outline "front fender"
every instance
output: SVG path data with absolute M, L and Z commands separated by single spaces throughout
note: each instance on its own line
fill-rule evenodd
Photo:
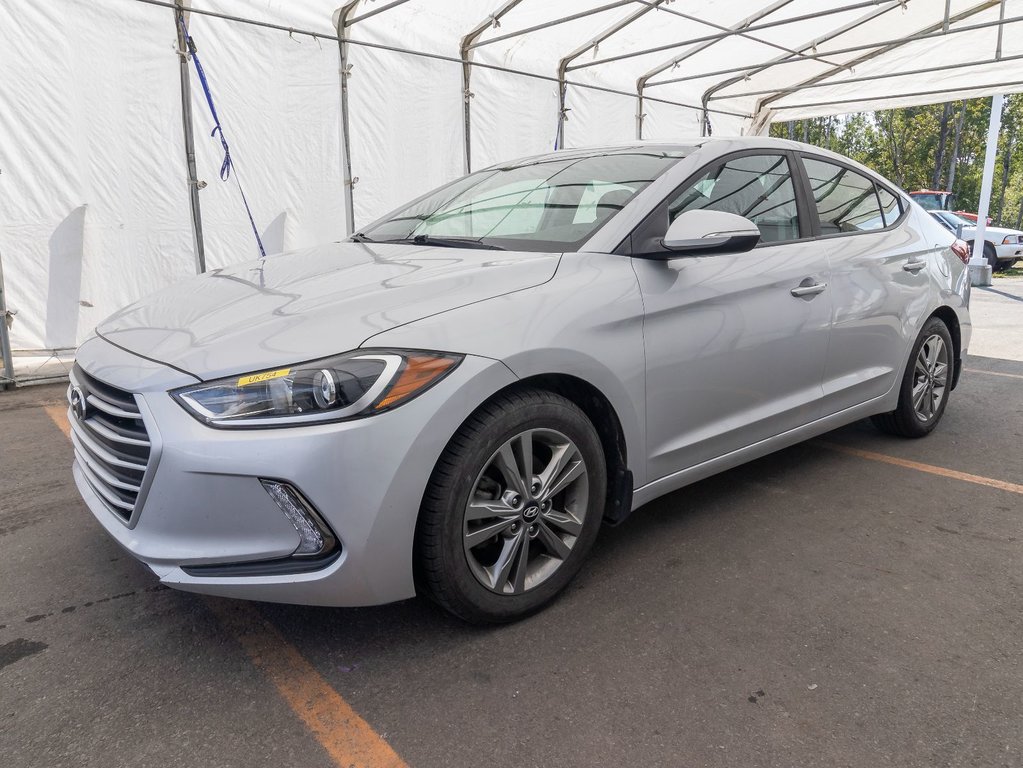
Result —
M 614 408 L 621 424 L 636 485 L 646 483 L 645 361 L 643 337 L 643 303 L 635 273 L 628 258 L 598 253 L 566 253 L 555 276 L 545 284 L 437 314 L 370 337 L 363 345 L 434 349 L 493 358 L 502 361 L 519 378 L 548 374 L 564 374 L 583 379 L 601 391 Z

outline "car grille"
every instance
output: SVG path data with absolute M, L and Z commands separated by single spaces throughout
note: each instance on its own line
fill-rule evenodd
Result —
M 130 520 L 136 508 L 149 460 L 151 447 L 148 434 L 134 395 L 100 381 L 89 375 L 76 364 L 71 372 L 69 392 L 71 435 L 77 461 L 88 483 L 113 513 L 125 521 Z M 83 398 L 85 406 L 77 405 L 75 401 Z

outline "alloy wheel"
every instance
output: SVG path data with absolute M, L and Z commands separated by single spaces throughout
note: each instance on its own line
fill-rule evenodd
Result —
M 923 422 L 927 422 L 939 412 L 941 404 L 946 394 L 949 379 L 948 348 L 943 339 L 937 334 L 932 334 L 921 345 L 915 363 L 912 396 L 913 407 L 918 419 Z
M 490 458 L 475 480 L 463 517 L 463 547 L 472 574 L 487 589 L 500 594 L 520 594 L 537 586 L 551 577 L 569 556 L 583 528 L 589 493 L 588 472 L 581 452 L 566 435 L 552 429 L 530 429 L 517 434 L 503 444 Z

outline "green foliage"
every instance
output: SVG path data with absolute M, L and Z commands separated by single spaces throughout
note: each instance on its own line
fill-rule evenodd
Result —
M 776 123 L 771 126 L 771 136 L 802 140 L 846 155 L 874 169 L 908 191 L 931 188 L 936 177 L 940 189 L 948 189 L 950 178 L 958 209 L 976 212 L 979 201 L 991 99 L 976 99 L 950 103 L 947 113 L 941 104 L 809 119 L 790 123 Z M 1006 98 L 996 162 L 989 215 L 1004 226 L 1018 227 L 1023 209 L 1023 95 Z M 955 140 L 956 127 L 961 118 L 962 128 L 957 149 Z M 943 114 L 946 118 L 944 149 L 941 144 Z M 955 154 L 954 173 L 951 168 Z

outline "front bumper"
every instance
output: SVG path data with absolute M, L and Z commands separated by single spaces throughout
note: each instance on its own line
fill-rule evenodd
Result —
M 1015 260 L 1023 257 L 1023 245 L 1016 244 L 995 245 L 996 254 L 999 261 L 1008 260 Z
M 135 393 L 153 444 L 145 495 L 129 522 L 113 514 L 93 490 L 76 461 L 74 475 L 82 497 L 106 531 L 169 586 L 190 591 L 267 601 L 344 606 L 381 604 L 413 596 L 412 551 L 416 520 L 428 479 L 447 442 L 469 414 L 491 394 L 516 380 L 501 362 L 471 355 L 438 385 L 396 410 L 349 422 L 274 429 L 230 430 L 208 428 L 190 416 L 166 392 L 193 381 L 184 374 L 145 360 L 97 338 L 80 347 L 78 362 L 87 373 L 113 386 Z M 202 566 L 277 561 L 288 557 L 299 544 L 299 534 L 263 488 L 260 479 L 286 480 L 316 509 L 340 541 L 340 553 L 312 571 L 298 567 L 291 572 L 250 575 L 251 568 L 219 568 L 217 575 L 201 574 Z

